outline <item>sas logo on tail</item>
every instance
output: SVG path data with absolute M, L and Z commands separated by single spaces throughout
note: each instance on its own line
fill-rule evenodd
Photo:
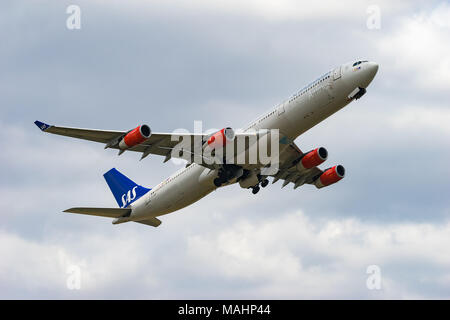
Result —
M 125 194 L 123 194 L 121 200 L 122 198 L 122 208 L 124 208 L 132 202 L 132 201 L 136 199 L 136 190 L 138 186 L 135 186 Z

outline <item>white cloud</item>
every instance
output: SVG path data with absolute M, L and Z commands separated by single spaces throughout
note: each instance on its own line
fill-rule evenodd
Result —
M 389 120 L 390 123 L 394 128 L 399 129 L 420 130 L 421 131 L 425 130 L 433 132 L 441 133 L 445 135 L 450 135 L 450 109 L 446 108 L 439 108 L 428 106 L 430 107 L 415 107 L 403 108 L 393 113 Z
M 153 266 L 149 261 L 152 255 L 142 254 L 146 250 L 144 244 L 129 232 L 123 231 L 124 238 L 112 238 L 91 234 L 79 239 L 69 234 L 61 234 L 39 241 L 23 238 L 16 234 L 1 230 L 0 235 L 0 257 L 0 276 L 1 298 L 56 298 L 105 297 L 110 295 L 109 288 L 124 285 L 130 281 L 138 284 L 134 278 L 138 274 L 140 283 L 150 289 L 159 282 L 152 275 Z M 80 269 L 80 290 L 71 290 L 67 284 L 73 265 Z M 120 296 L 124 298 L 134 296 L 135 292 Z
M 248 296 L 255 298 L 312 298 L 371 297 L 374 293 L 367 289 L 365 283 L 367 266 L 375 264 L 381 267 L 384 286 L 377 297 L 392 298 L 403 298 L 426 295 L 424 292 L 415 292 L 413 282 L 408 292 L 402 288 L 406 285 L 391 272 L 393 264 L 397 270 L 407 269 L 409 264 L 427 263 L 445 269 L 450 266 L 450 255 L 445 253 L 450 240 L 450 222 L 442 225 L 422 224 L 398 224 L 382 225 L 366 223 L 353 219 L 329 221 L 313 220 L 300 213 L 284 215 L 255 224 L 245 220 L 240 221 L 219 232 L 193 236 L 188 239 L 188 252 L 202 268 L 226 277 L 257 282 L 255 286 L 247 291 Z M 446 278 L 447 274 L 432 274 L 424 271 L 414 275 L 419 279 L 422 275 L 434 279 Z M 443 283 L 444 290 L 450 290 L 448 284 Z
M 327 1 L 326 3 L 310 2 L 307 3 L 293 0 L 266 0 L 262 1 L 258 0 L 240 1 L 236 0 L 226 1 L 212 1 L 203 0 L 193 2 L 199 8 L 228 13 L 242 15 L 242 14 L 262 17 L 271 20 L 302 19 L 321 18 L 333 16 L 347 15 L 356 8 L 361 8 L 361 1 L 352 1 L 344 6 L 333 1 Z M 193 1 L 186 1 L 191 5 Z M 351 7 L 353 10 L 347 10 Z
M 411 79 L 420 88 L 432 90 L 444 90 L 450 88 L 450 45 L 449 37 L 450 27 L 450 5 L 444 2 L 432 10 L 424 10 L 417 14 L 411 17 L 405 17 L 401 19 L 393 33 L 385 33 L 385 36 L 377 43 L 377 47 L 380 53 L 391 61 L 389 67 L 405 73 L 407 79 Z
M 258 17 L 270 21 L 301 20 L 324 19 L 361 18 L 365 27 L 365 21 L 368 16 L 366 10 L 370 5 L 374 5 L 372 1 L 365 1 L 347 0 L 345 4 L 330 0 L 326 0 L 318 2 L 291 0 L 249 0 L 245 1 L 233 0 L 219 0 L 215 1 L 205 0 L 196 0 L 192 1 L 188 0 L 166 1 L 153 1 L 145 3 L 138 0 L 133 1 L 128 1 L 126 8 L 141 9 L 146 6 L 151 14 L 152 11 L 169 10 L 175 12 L 211 14 L 226 14 L 240 16 Z M 398 1 L 394 2 L 384 0 L 380 0 L 375 4 L 381 7 L 384 13 L 396 12 L 405 8 L 411 5 L 411 1 Z M 111 7 L 123 8 L 123 3 L 119 0 L 112 1 L 98 0 Z
M 45 289 L 46 297 L 67 297 L 71 298 L 96 297 L 126 298 L 131 295 L 135 297 L 170 298 L 178 297 L 267 298 L 401 298 L 434 297 L 433 289 L 442 292 L 450 292 L 450 284 L 447 270 L 450 266 L 450 256 L 447 249 L 450 242 L 450 221 L 442 224 L 401 223 L 383 224 L 369 223 L 356 219 L 328 220 L 309 218 L 300 212 L 290 214 L 278 214 L 276 218 L 266 219 L 253 222 L 245 218 L 225 226 L 212 218 L 204 220 L 201 228 L 187 230 L 182 223 L 175 227 L 178 238 L 164 233 L 168 230 L 122 228 L 111 234 L 84 234 L 80 239 L 78 234 L 54 234 L 39 241 L 25 239 L 12 232 L 0 231 L 0 284 L 3 298 L 14 297 L 38 297 L 37 293 Z M 376 264 L 381 268 L 382 290 L 367 290 L 367 266 Z M 68 268 L 72 265 L 81 266 L 81 291 L 67 289 Z M 199 279 L 203 281 L 215 281 L 220 278 L 222 283 L 235 283 L 231 286 L 219 286 L 207 289 L 195 284 Z M 125 286 L 135 288 L 125 296 L 112 288 Z M 189 290 L 184 290 L 178 282 L 191 278 L 192 284 Z M 424 291 L 419 288 L 426 282 L 432 291 Z M 176 246 L 175 252 L 166 245 Z M 173 227 L 178 223 L 172 219 Z M 240 290 L 233 289 L 236 284 Z
M 2 231 L 0 234 L 0 257 L 0 286 L 2 289 L 0 293 L 3 298 L 9 298 L 8 291 L 13 289 L 15 284 L 20 283 L 24 297 L 31 292 L 36 292 L 40 290 L 46 290 L 51 287 L 53 288 L 58 281 L 63 281 L 63 269 L 57 262 L 56 248 L 51 245 L 44 245 L 25 240 L 17 235 Z

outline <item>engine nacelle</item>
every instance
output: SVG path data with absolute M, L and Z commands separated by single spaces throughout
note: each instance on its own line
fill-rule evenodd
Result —
M 221 130 L 215 133 L 208 138 L 207 142 L 207 146 L 212 149 L 221 148 L 227 144 L 233 141 L 235 137 L 235 133 L 233 129 L 228 127 Z
M 341 165 L 337 165 L 324 171 L 320 177 L 316 179 L 315 184 L 316 188 L 321 188 L 335 183 L 342 179 L 345 175 L 345 170 L 343 166 Z
M 246 189 L 256 186 L 259 182 L 259 180 L 258 176 L 254 171 L 250 171 L 250 172 L 245 178 L 240 180 L 239 183 L 240 187 Z
M 150 127 L 144 124 L 144 125 L 139 126 L 136 128 L 127 133 L 119 143 L 119 148 L 123 150 L 130 148 L 139 144 L 143 142 L 151 136 L 151 131 Z
M 327 158 L 328 157 L 328 153 L 326 149 L 322 147 L 320 147 L 309 152 L 305 155 L 303 157 L 300 161 L 296 166 L 298 171 L 303 171 L 317 166 L 324 162 Z

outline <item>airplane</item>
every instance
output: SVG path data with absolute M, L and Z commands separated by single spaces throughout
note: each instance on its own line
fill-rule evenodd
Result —
M 68 209 L 63 212 L 75 213 L 113 218 L 112 224 L 118 224 L 131 221 L 155 227 L 162 223 L 157 217 L 179 210 L 192 204 L 220 187 L 237 183 L 244 189 L 251 189 L 254 195 L 269 184 L 269 177 L 273 178 L 272 184 L 282 179 L 282 188 L 292 182 L 294 189 L 305 184 L 314 185 L 318 188 L 326 187 L 339 181 L 346 175 L 343 165 L 336 165 L 324 170 L 317 168 L 328 158 L 328 151 L 323 147 L 318 147 L 304 154 L 294 142 L 297 137 L 347 105 L 351 102 L 362 97 L 378 71 L 378 64 L 365 60 L 355 60 L 341 65 L 322 75 L 268 112 L 249 124 L 246 128 L 238 132 L 228 127 L 212 133 L 178 133 L 178 140 L 170 133 L 153 133 L 148 125 L 143 124 L 129 131 L 117 131 L 61 127 L 47 124 L 40 121 L 34 122 L 43 132 L 103 143 L 106 148 L 119 149 L 119 155 L 126 151 L 142 152 L 141 160 L 151 154 L 165 156 L 164 163 L 173 157 L 188 158 L 187 165 L 153 188 L 146 188 L 134 182 L 114 168 L 105 173 L 104 177 L 120 208 L 105 208 L 77 207 Z M 268 165 L 257 161 L 251 163 L 246 159 L 237 164 L 229 159 L 236 159 L 238 151 L 226 158 L 218 151 L 218 157 L 224 161 L 210 162 L 195 150 L 204 151 L 209 148 L 214 158 L 216 150 L 226 149 L 228 145 L 233 145 L 236 137 L 254 137 L 258 140 L 270 136 L 257 133 L 265 130 L 276 130 L 278 158 L 276 170 L 272 172 L 263 171 Z M 181 135 L 195 151 L 184 152 L 183 148 L 176 150 Z M 250 142 L 244 145 L 244 152 L 250 152 Z

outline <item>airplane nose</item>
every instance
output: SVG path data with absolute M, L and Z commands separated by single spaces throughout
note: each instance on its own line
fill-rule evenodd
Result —
M 362 68 L 361 73 L 357 73 L 355 80 L 357 82 L 356 85 L 363 88 L 367 88 L 374 78 L 378 70 L 378 64 L 374 62 L 366 62 Z
M 373 62 L 369 62 L 367 67 L 367 71 L 368 75 L 370 78 L 371 81 L 375 76 L 377 72 L 379 67 L 377 63 Z

